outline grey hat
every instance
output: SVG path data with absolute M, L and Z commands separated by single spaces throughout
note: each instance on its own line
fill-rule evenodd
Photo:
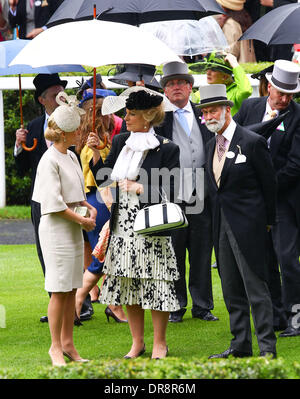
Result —
M 211 106 L 216 105 L 226 105 L 231 107 L 235 104 L 233 102 L 227 99 L 226 88 L 226 86 L 222 84 L 211 84 L 207 86 L 200 87 L 199 91 L 200 93 L 200 103 L 195 105 L 198 107 L 202 108 Z
M 273 87 L 281 92 L 289 94 L 300 92 L 300 87 L 299 74 L 300 70 L 299 66 L 295 63 L 290 61 L 284 60 L 277 60 L 274 64 L 273 73 L 266 73 L 265 77 Z
M 160 81 L 161 86 L 164 88 L 166 84 L 169 80 L 178 79 L 182 79 L 186 80 L 192 84 L 194 84 L 194 80 L 193 76 L 189 73 L 187 64 L 183 62 L 173 61 L 175 62 L 170 62 L 165 64 L 163 67 L 163 75 Z

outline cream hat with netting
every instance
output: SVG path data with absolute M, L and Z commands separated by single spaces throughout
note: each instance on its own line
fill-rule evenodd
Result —
M 72 132 L 76 130 L 80 126 L 81 120 L 81 115 L 85 114 L 84 110 L 78 107 L 79 102 L 75 95 L 68 96 L 65 92 L 60 92 L 56 97 L 56 101 L 59 105 L 51 115 L 49 118 L 53 120 L 62 131 L 67 132 Z M 64 97 L 65 101 L 61 99 Z

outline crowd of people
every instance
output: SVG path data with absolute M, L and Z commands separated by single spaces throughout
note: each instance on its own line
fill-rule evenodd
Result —
M 211 358 L 243 357 L 252 356 L 251 313 L 261 356 L 277 357 L 275 332 L 280 331 L 279 337 L 292 337 L 300 335 L 297 318 L 300 290 L 300 107 L 293 99 L 293 95 L 300 92 L 299 66 L 279 56 L 270 70 L 261 72 L 259 76 L 266 82 L 260 96 L 250 98 L 252 90 L 249 80 L 238 60 L 238 55 L 210 53 L 190 68 L 206 72 L 207 84 L 193 94 L 194 78 L 185 62 L 171 62 L 164 65 L 160 82 L 154 78 L 155 68 L 137 64 L 118 66 L 111 81 L 121 82 L 131 88 L 126 94 L 118 95 L 104 86 L 100 75 L 97 76 L 96 103 L 93 104 L 93 79 L 83 83 L 75 96 L 67 96 L 64 90 L 68 84 L 56 74 L 38 74 L 34 80 L 36 102 L 42 105 L 44 113 L 16 132 L 14 154 L 19 174 L 32 171 L 31 210 L 38 255 L 45 277 L 45 288 L 50 298 L 47 316 L 40 319 L 49 323 L 51 342 L 49 353 L 53 365 L 66 365 L 65 357 L 73 361 L 86 362 L 79 354 L 73 341 L 73 326 L 91 317 L 96 301 L 106 305 L 105 314 L 118 322 L 128 323 L 133 343 L 124 358 L 137 358 L 147 351 L 144 341 L 144 310 L 151 310 L 153 329 L 152 359 L 161 359 L 168 355 L 167 334 L 168 323 L 182 323 L 188 304 L 188 289 L 192 301 L 191 316 L 206 322 L 218 322 L 220 318 L 212 313 L 214 306 L 211 273 L 211 261 L 214 248 L 225 304 L 229 315 L 232 338 L 229 348 Z M 134 222 L 139 210 L 163 202 L 165 191 L 170 201 L 179 202 L 189 224 L 184 228 L 144 235 L 134 231 Z M 217 0 L 226 10 L 255 12 L 251 2 L 243 0 Z M 103 228 L 109 229 L 109 238 L 104 260 L 97 258 L 94 252 Z M 167 184 L 158 176 L 161 170 L 180 171 L 178 180 L 171 178 Z M 279 1 L 259 0 L 256 5 L 274 7 L 281 5 Z M 22 147 L 22 142 L 31 147 L 35 138 L 38 144 L 33 151 L 27 152 Z M 126 112 L 124 119 L 115 114 L 122 110 Z M 235 18 L 235 13 L 228 13 L 227 20 Z

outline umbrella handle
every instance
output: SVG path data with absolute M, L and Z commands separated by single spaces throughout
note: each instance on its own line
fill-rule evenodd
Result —
M 93 129 L 93 133 L 95 130 L 95 123 L 96 105 L 96 68 L 94 68 L 93 71 L 93 125 L 92 123 Z M 100 150 L 104 149 L 107 145 L 107 137 L 105 134 L 103 141 L 103 145 L 100 145 L 96 147 L 99 151 Z M 96 5 L 95 4 L 93 9 L 94 11 L 94 19 L 96 19 Z
M 22 129 L 24 127 L 23 122 L 23 115 L 22 96 L 21 80 L 21 76 L 19 73 L 18 77 L 19 83 L 19 95 L 20 113 L 20 117 L 21 125 Z M 31 147 L 27 147 L 25 143 L 22 143 L 22 147 L 24 150 L 29 152 L 32 151 L 36 148 L 38 140 L 35 137 L 33 140 L 33 146 Z M 16 28 L 16 34 L 18 40 L 19 38 L 19 33 L 18 24 Z
M 100 150 L 104 149 L 107 145 L 107 140 L 108 142 L 107 137 L 105 134 L 103 141 L 103 145 L 100 145 L 95 148 L 99 150 Z
M 22 143 L 22 147 L 24 150 L 29 152 L 34 150 L 36 148 L 38 141 L 35 137 L 33 140 L 33 146 L 31 147 L 27 147 L 25 143 Z

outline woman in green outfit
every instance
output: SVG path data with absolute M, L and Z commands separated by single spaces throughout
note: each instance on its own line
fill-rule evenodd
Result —
M 233 54 L 219 55 L 215 53 L 210 53 L 207 57 L 197 63 L 189 66 L 190 69 L 194 71 L 206 71 L 208 84 L 226 84 L 227 99 L 233 101 L 234 105 L 231 109 L 232 116 L 238 111 L 244 99 L 248 98 L 252 93 L 253 90 L 249 80 L 243 68 L 238 63 L 236 58 Z M 199 90 L 193 96 L 192 100 L 197 103 L 200 101 Z

